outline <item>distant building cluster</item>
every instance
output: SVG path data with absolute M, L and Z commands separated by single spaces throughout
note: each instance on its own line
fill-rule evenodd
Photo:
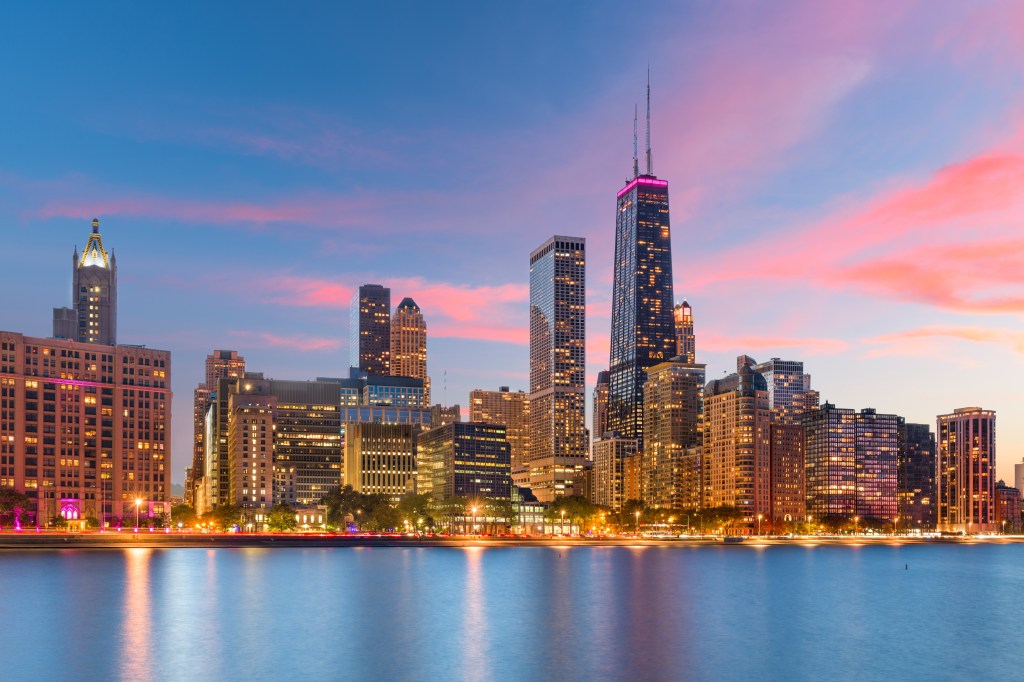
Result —
M 649 134 L 644 174 L 634 147 L 633 174 L 616 196 L 609 365 L 593 386 L 592 435 L 586 429 L 586 240 L 555 234 L 529 253 L 529 391 L 474 389 L 469 396 L 469 421 L 463 422 L 460 406 L 433 403 L 428 372 L 428 329 L 424 313 L 410 296 L 391 308 L 391 290 L 381 284 L 364 284 L 352 294 L 350 309 L 350 366 L 343 375 L 302 381 L 273 379 L 251 369 L 237 350 L 215 349 L 206 359 L 204 376 L 194 391 L 192 460 L 186 474 L 185 501 L 201 514 L 225 505 L 242 508 L 250 525 L 258 528 L 271 507 L 285 504 L 313 519 L 323 498 L 341 486 L 399 501 L 404 495 L 429 493 L 434 499 L 475 498 L 550 503 L 567 496 L 582 496 L 613 513 L 639 505 L 698 520 L 709 510 L 730 510 L 739 532 L 797 529 L 808 524 L 885 526 L 904 531 L 1019 532 L 1024 464 L 1017 464 L 1015 488 L 996 480 L 996 414 L 977 406 L 937 416 L 935 425 L 907 423 L 902 416 L 823 403 L 801 361 L 738 356 L 734 373 L 711 380 L 699 359 L 694 310 L 688 301 L 676 304 L 673 279 L 668 182 L 652 174 Z M 168 511 L 166 460 L 170 452 L 170 353 L 117 342 L 117 266 L 94 221 L 85 249 L 72 255 L 72 307 L 54 308 L 52 339 L 0 331 L 0 484 L 30 497 L 36 521 L 94 519 L 104 526 L 119 525 L 134 514 L 161 515 Z

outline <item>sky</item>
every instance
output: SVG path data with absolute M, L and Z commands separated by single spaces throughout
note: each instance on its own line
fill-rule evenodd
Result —
M 587 238 L 587 408 L 596 374 L 607 367 L 616 194 L 631 173 L 633 106 L 642 110 L 650 68 L 654 174 L 669 181 L 676 297 L 694 306 L 698 356 L 712 379 L 734 370 L 736 355 L 802 360 L 823 398 L 848 409 L 871 407 L 934 426 L 936 415 L 973 404 L 997 411 L 998 474 L 1010 482 L 1024 446 L 1024 4 L 1005 2 L 585 2 L 178 3 L 7 3 L 1 11 L 0 226 L 4 249 L 0 328 L 40 336 L 51 334 L 51 308 L 70 304 L 71 250 L 85 245 L 93 216 L 119 265 L 118 341 L 172 350 L 172 480 L 180 483 L 191 457 L 192 393 L 212 348 L 234 348 L 267 377 L 303 379 L 347 373 L 348 303 L 353 288 L 368 282 L 390 286 L 393 305 L 409 295 L 421 306 L 429 326 L 428 365 L 435 400 L 465 405 L 473 388 L 528 390 L 528 255 L 553 233 Z

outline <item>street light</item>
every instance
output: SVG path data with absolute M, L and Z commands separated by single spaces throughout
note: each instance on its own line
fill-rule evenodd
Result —
M 139 512 L 142 501 L 142 498 L 136 498 L 135 502 L 136 510 L 136 517 L 135 530 L 137 533 L 139 526 Z
M 894 525 L 893 534 L 894 536 L 898 535 L 898 526 L 899 518 L 900 518 L 898 515 L 894 517 Z
M 635 531 L 638 535 L 639 532 L 639 520 L 641 513 L 638 509 L 637 511 L 635 511 L 636 524 Z
M 859 521 L 859 516 L 855 516 L 854 518 L 854 522 L 855 526 L 854 535 L 858 535 L 858 527 L 857 525 Z
M 564 528 L 564 524 L 565 510 L 563 509 L 561 510 L 560 511 L 560 529 L 559 529 L 561 534 L 565 534 Z
M 473 517 L 473 526 L 472 531 L 475 535 L 476 527 L 476 521 L 477 507 L 473 506 L 471 509 Z
M 758 536 L 762 535 L 761 534 L 761 522 L 763 515 L 758 513 L 757 518 L 758 523 L 757 532 Z

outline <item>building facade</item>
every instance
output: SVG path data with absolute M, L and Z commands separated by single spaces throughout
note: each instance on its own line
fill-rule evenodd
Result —
M 508 386 L 501 386 L 497 392 L 478 389 L 471 391 L 469 398 L 470 402 L 470 421 L 503 425 L 506 429 L 506 438 L 510 446 L 512 467 L 518 468 L 528 461 L 530 450 L 530 441 L 529 422 L 530 408 L 529 395 L 523 391 L 511 392 Z
M 998 481 L 995 488 L 996 498 L 996 522 L 1002 534 L 1019 534 L 1021 530 L 1021 489 L 1014 487 L 1007 487 L 1003 481 Z
M 695 343 L 694 320 L 692 308 L 688 302 L 684 300 L 681 304 L 676 305 L 674 309 L 674 315 L 676 334 L 676 355 L 685 362 L 691 364 L 695 363 Z
M 410 424 L 352 423 L 345 425 L 345 483 L 361 493 L 385 495 L 394 502 L 407 494 L 416 492 L 416 435 L 420 429 Z
M 120 519 L 134 516 L 137 501 L 144 515 L 160 515 L 169 510 L 166 505 L 171 445 L 171 353 L 139 346 L 118 346 L 31 337 L 12 332 L 0 332 L 0 484 L 22 492 L 35 502 L 35 521 L 44 524 L 57 515 L 70 519 L 95 518 L 105 525 L 117 525 Z
M 644 389 L 644 430 L 643 469 L 646 478 L 643 501 L 651 507 L 680 510 L 685 508 L 685 501 L 692 500 L 698 491 L 682 489 L 685 477 L 683 459 L 691 448 L 703 447 L 703 404 L 705 373 L 705 365 L 673 361 L 667 361 L 649 368 Z
M 597 379 L 592 397 L 592 442 L 601 439 L 608 430 L 607 414 L 608 402 L 609 374 L 607 370 L 603 370 L 598 373 Z
M 752 370 L 751 364 L 741 364 L 738 372 L 707 384 L 704 397 L 704 454 L 708 475 L 708 507 L 733 506 L 740 510 L 747 523 L 754 522 L 759 514 L 765 516 L 770 515 L 770 482 L 769 433 L 770 416 L 765 378 Z
M 977 407 L 965 407 L 937 417 L 937 513 L 939 530 L 974 533 L 997 530 L 995 502 L 995 473 L 996 467 L 995 412 Z
M 392 317 L 390 337 L 391 349 L 390 354 L 391 372 L 392 376 L 410 377 L 422 380 L 424 388 L 424 405 L 430 405 L 430 385 L 427 370 L 427 326 L 421 310 L 412 298 L 406 297 L 397 306 Z
M 637 443 L 636 439 L 621 438 L 612 432 L 607 432 L 603 438 L 594 441 L 592 448 L 593 454 L 594 502 L 615 511 L 619 511 L 626 500 L 624 474 L 626 459 L 636 453 Z
M 879 414 L 873 409 L 867 408 L 860 411 L 856 416 L 856 492 L 857 500 L 856 515 L 862 519 L 896 523 L 898 514 L 898 462 L 901 457 L 900 453 L 905 451 L 905 419 L 893 414 Z
M 899 527 L 903 530 L 929 530 L 935 527 L 937 521 L 936 512 L 936 447 L 935 436 L 928 424 L 919 424 L 907 423 L 905 437 L 906 447 L 902 450 L 898 467 L 898 503 Z
M 805 451 L 804 430 L 801 425 L 772 422 L 769 428 L 770 466 L 770 517 L 775 524 L 804 521 L 806 512 L 806 497 L 804 480 L 805 472 Z
M 504 426 L 469 422 L 454 422 L 422 433 L 417 440 L 417 489 L 419 493 L 431 494 L 436 501 L 460 498 L 511 499 L 512 492 L 510 448 L 505 438 Z
M 646 369 L 676 356 L 678 347 L 675 327 L 669 211 L 668 182 L 655 177 L 649 172 L 635 177 L 617 194 L 609 374 L 608 429 L 639 440 L 643 450 L 643 387 Z
M 198 385 L 194 392 L 193 417 L 194 426 L 193 455 L 192 464 L 186 477 L 185 488 L 185 502 L 195 507 L 196 488 L 203 478 L 205 451 L 204 439 L 206 414 L 209 408 L 211 397 L 216 390 L 217 381 L 222 378 L 239 378 L 245 374 L 245 359 L 233 350 L 215 350 L 206 357 L 204 381 Z
M 804 394 L 811 390 L 811 376 L 804 373 L 803 361 L 790 361 L 773 358 L 768 361 L 754 364 L 753 370 L 765 378 L 768 389 L 769 408 L 773 413 L 774 421 L 785 424 L 798 424 L 801 410 L 797 396 Z
M 226 503 L 249 510 L 268 510 L 274 505 L 274 455 L 276 414 L 276 398 L 270 394 L 249 392 L 231 394 L 228 399 L 229 421 L 228 431 L 229 469 L 228 473 L 229 485 Z
M 585 239 L 555 235 L 530 254 L 530 450 L 529 459 L 531 488 L 539 501 L 548 502 L 561 495 L 571 494 L 572 480 L 587 458 L 588 446 L 585 421 Z
M 390 375 L 391 325 L 390 289 L 376 284 L 361 285 L 353 294 L 350 303 L 350 366 L 368 374 L 382 376 Z
M 99 220 L 93 219 L 92 230 L 86 246 L 80 256 L 76 247 L 72 257 L 72 308 L 54 308 L 53 315 L 53 336 L 58 339 L 105 345 L 116 345 L 117 309 L 117 267 L 115 255 L 106 251 L 99 230 Z

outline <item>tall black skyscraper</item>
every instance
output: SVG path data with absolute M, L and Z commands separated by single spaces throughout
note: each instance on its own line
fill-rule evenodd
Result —
M 391 327 L 390 289 L 376 284 L 366 284 L 359 287 L 352 295 L 350 306 L 350 366 L 374 376 L 390 376 Z
M 673 313 L 674 303 L 669 213 L 668 182 L 653 176 L 650 143 L 650 88 L 648 83 L 646 173 L 640 175 L 636 149 L 636 119 L 634 123 L 634 152 L 633 177 L 617 195 L 617 205 L 611 335 L 608 429 L 638 440 L 641 448 L 643 435 L 643 387 L 646 369 L 676 356 L 676 335 Z

